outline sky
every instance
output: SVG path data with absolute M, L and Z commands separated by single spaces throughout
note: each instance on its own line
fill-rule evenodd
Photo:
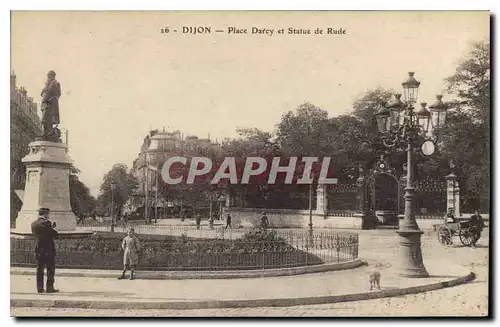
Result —
M 62 88 L 60 103 L 61 128 L 69 131 L 70 155 L 81 172 L 80 179 L 97 195 L 103 176 L 116 163 L 125 163 L 129 168 L 138 154 L 144 137 L 151 128 L 179 129 L 184 135 L 210 136 L 212 140 L 235 136 L 237 127 L 254 127 L 271 132 L 284 113 L 305 102 L 309 102 L 327 111 L 333 116 L 349 112 L 354 101 L 369 90 L 379 87 L 400 91 L 408 71 L 415 71 L 415 77 L 420 80 L 419 101 L 434 102 L 436 94 L 443 93 L 443 79 L 452 74 L 461 60 L 469 51 L 472 42 L 489 39 L 489 12 L 185 12 L 126 12 L 14 11 L 11 15 L 11 68 L 17 76 L 17 86 L 23 86 L 37 102 L 48 71 L 54 70 Z M 218 29 L 226 31 L 230 27 L 241 29 L 274 29 L 274 35 L 255 34 L 237 35 L 213 32 Z M 192 35 L 180 33 L 183 26 L 205 26 L 213 28 L 211 34 Z M 311 29 L 312 35 L 276 35 L 279 28 Z M 315 35 L 313 30 L 326 28 L 345 29 L 346 35 Z M 171 32 L 163 35 L 160 30 L 167 27 Z

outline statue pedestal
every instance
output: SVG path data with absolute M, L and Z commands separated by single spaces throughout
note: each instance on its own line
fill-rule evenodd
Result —
M 26 181 L 23 204 L 22 208 L 18 215 L 16 222 L 15 234 L 31 234 L 31 223 L 38 218 L 38 208 L 45 207 L 50 209 L 49 219 L 57 224 L 56 230 L 60 232 L 69 232 L 76 231 L 76 218 L 72 212 L 70 204 L 69 178 L 70 168 L 72 161 L 68 155 L 68 148 L 67 144 L 44 141 L 36 141 L 29 144 L 29 154 L 21 160 L 26 164 Z

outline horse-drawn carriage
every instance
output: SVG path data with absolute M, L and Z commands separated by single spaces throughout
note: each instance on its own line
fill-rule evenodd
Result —
M 482 228 L 483 227 L 469 220 L 459 220 L 455 222 L 445 222 L 437 228 L 437 234 L 438 240 L 441 244 L 445 245 L 449 245 L 453 244 L 453 236 L 457 234 L 462 244 L 466 246 L 472 246 L 479 240 Z

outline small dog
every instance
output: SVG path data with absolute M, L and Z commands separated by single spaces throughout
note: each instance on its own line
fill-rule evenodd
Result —
M 379 271 L 374 271 L 369 274 L 370 285 L 370 290 L 373 290 L 374 287 L 377 287 L 380 291 L 380 279 L 381 275 Z

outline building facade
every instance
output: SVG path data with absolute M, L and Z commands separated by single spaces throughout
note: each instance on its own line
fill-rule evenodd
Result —
M 170 132 L 164 131 L 153 131 L 144 137 L 140 152 L 134 161 L 131 170 L 132 175 L 138 180 L 138 188 L 139 206 L 143 206 L 147 198 L 150 207 L 154 207 L 155 199 L 159 206 L 163 208 L 167 206 L 164 198 L 156 199 L 155 196 L 157 184 L 160 188 L 163 184 L 161 177 L 161 171 L 163 164 L 167 158 L 175 156 L 183 156 L 188 158 L 196 156 L 213 156 L 221 149 L 219 144 L 211 141 L 209 138 L 199 138 L 196 136 L 189 136 L 185 137 L 177 130 Z
M 10 160 L 11 186 L 11 226 L 12 226 L 22 205 L 22 198 L 25 182 L 25 167 L 21 160 L 28 152 L 28 144 L 36 139 L 35 137 L 41 135 L 42 131 L 41 120 L 37 111 L 38 107 L 33 98 L 28 96 L 27 91 L 24 87 L 17 87 L 16 82 L 16 75 L 11 72 L 10 81 L 10 95 L 11 99 L 10 104 L 11 126 L 10 135 Z

